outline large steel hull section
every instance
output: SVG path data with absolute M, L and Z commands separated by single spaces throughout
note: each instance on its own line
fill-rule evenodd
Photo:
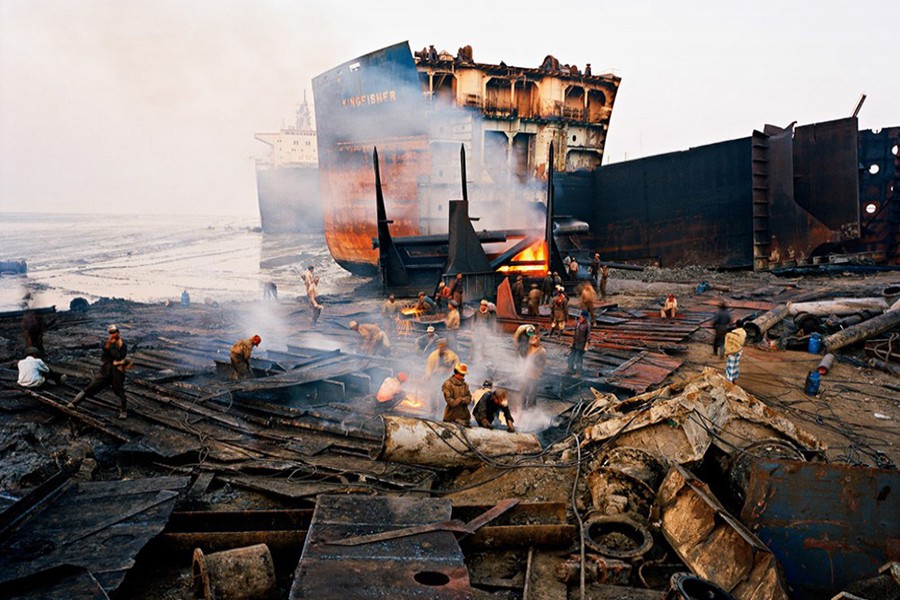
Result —
M 429 174 L 431 160 L 427 135 L 426 108 L 416 68 L 407 43 L 401 43 L 376 51 L 338 66 L 314 78 L 313 83 L 316 110 L 318 151 L 326 242 L 334 259 L 346 269 L 359 273 L 374 274 L 379 256 L 371 241 L 377 237 L 374 177 L 370 158 L 376 144 L 381 155 L 387 211 L 393 221 L 392 231 L 396 236 L 419 234 L 418 181 Z
M 282 233 L 291 232 L 318 233 L 323 231 L 322 204 L 319 191 L 319 171 L 315 168 L 285 166 L 287 167 L 257 168 L 257 190 L 262 231 L 266 233 Z
M 742 519 L 781 562 L 788 583 L 804 597 L 830 597 L 852 582 L 874 574 L 885 562 L 900 560 L 900 524 L 897 495 L 900 484 L 900 472 L 836 464 L 767 460 L 754 460 L 750 467 L 749 482 Z

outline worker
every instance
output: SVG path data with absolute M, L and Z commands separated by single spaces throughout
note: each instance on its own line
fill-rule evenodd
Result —
M 25 351 L 26 357 L 17 362 L 18 372 L 18 385 L 28 388 L 40 388 L 49 380 L 58 385 L 66 381 L 66 375 L 55 372 L 40 358 L 40 353 L 38 349 L 30 346 Z
M 525 291 L 523 277 L 522 275 L 518 275 L 515 282 L 512 287 L 512 292 L 516 314 L 522 314 L 522 308 L 526 293 Z
M 45 355 L 45 349 L 43 343 L 43 337 L 46 327 L 42 314 L 33 309 L 28 309 L 24 311 L 22 321 L 22 332 L 26 347 L 34 348 L 38 350 L 38 357 L 42 359 Z M 31 300 L 31 294 L 26 295 L 26 302 Z
M 451 298 L 450 290 L 443 281 L 439 282 L 437 291 L 435 295 L 435 299 L 438 311 L 442 312 L 449 302 Z
M 594 313 L 595 308 L 598 300 L 597 295 L 591 283 L 589 282 L 585 282 L 581 295 L 581 303 L 582 309 L 588 311 L 590 318 L 591 326 L 596 326 L 596 319 Z
M 583 373 L 583 358 L 589 344 L 590 340 L 591 325 L 588 321 L 588 312 L 583 309 L 576 323 L 573 334 L 573 339 L 569 354 L 567 374 L 574 374 L 580 378 Z
M 554 271 L 552 275 L 553 275 L 553 281 L 555 286 L 559 286 L 563 285 L 563 280 L 561 276 L 560 276 L 558 272 Z
M 433 326 L 429 326 L 426 330 L 425 334 L 417 338 L 416 343 L 418 350 L 422 353 L 429 354 L 436 349 L 439 339 L 435 333 L 435 329 Z
M 660 311 L 660 318 L 673 318 L 676 316 L 678 304 L 674 294 L 669 294 L 665 302 L 663 307 Z
M 508 392 L 502 388 L 492 390 L 492 382 L 489 380 L 484 382 L 478 398 L 473 393 L 474 404 L 473 415 L 476 422 L 479 426 L 489 429 L 493 429 L 494 421 L 501 415 L 509 433 L 515 432 L 514 421 L 508 406 Z
M 453 370 L 453 374 L 442 384 L 442 392 L 446 404 L 443 415 L 443 421 L 457 424 L 464 427 L 470 427 L 471 416 L 468 405 L 472 402 L 472 396 L 468 385 L 465 381 L 468 369 L 466 364 L 458 363 Z
M 720 348 L 724 352 L 725 337 L 732 325 L 732 315 L 725 301 L 720 301 L 718 310 L 714 318 L 712 325 L 715 333 L 713 343 L 713 355 L 718 356 Z
M 448 348 L 446 340 L 440 339 L 437 343 L 437 349 L 430 354 L 427 360 L 424 378 L 426 383 L 430 381 L 432 376 L 436 373 L 443 377 L 443 373 L 450 373 L 459 361 L 458 355 Z
M 391 350 L 391 344 L 387 334 L 382 331 L 378 326 L 372 323 L 364 324 L 360 324 L 352 320 L 349 324 L 349 328 L 357 332 L 362 339 L 361 348 L 362 353 L 372 355 L 389 355 Z
M 396 301 L 394 295 L 390 294 L 387 300 L 383 304 L 382 308 L 383 328 L 386 332 L 396 328 L 400 307 Z
M 261 344 L 261 339 L 259 335 L 254 335 L 252 337 L 238 341 L 231 347 L 230 358 L 232 368 L 231 379 L 238 380 L 252 378 L 253 374 L 250 365 L 250 360 L 253 349 Z
M 457 334 L 460 327 L 460 314 L 458 310 L 459 305 L 456 300 L 449 300 L 449 310 L 445 319 L 446 336 L 450 349 L 458 353 L 458 345 Z
M 557 286 L 556 290 L 556 294 L 551 302 L 551 321 L 550 335 L 551 337 L 555 330 L 560 338 L 566 326 L 568 317 L 568 299 L 563 286 Z
M 479 308 L 475 312 L 473 316 L 472 337 L 473 355 L 476 360 L 480 360 L 484 359 L 487 344 L 496 329 L 496 306 L 486 299 L 482 299 L 479 304 Z
M 480 333 L 494 333 L 496 322 L 496 305 L 490 302 L 486 299 L 482 299 L 479 304 L 479 308 L 475 312 L 473 316 L 473 328 Z
M 517 354 L 524 359 L 528 355 L 529 339 L 536 334 L 536 327 L 532 324 L 523 324 L 517 328 L 513 335 L 513 339 Z
M 377 403 L 376 410 L 386 410 L 394 407 L 405 398 L 406 393 L 402 388 L 404 384 L 408 381 L 408 376 L 405 372 L 401 372 L 395 377 L 389 377 L 385 378 L 376 395 L 376 399 Z
M 190 306 L 190 296 L 187 290 L 183 290 L 181 294 L 180 300 L 181 306 L 186 307 Z
M 738 380 L 743 347 L 746 340 L 746 331 L 742 328 L 738 328 L 726 334 L 724 351 L 726 356 L 726 378 L 730 383 L 734 383 Z
M 307 293 L 311 314 L 311 326 L 315 328 L 323 307 L 318 301 L 318 289 L 319 277 L 315 275 L 307 289 Z
M 528 292 L 528 296 L 525 300 L 525 302 L 528 306 L 528 316 L 535 317 L 540 314 L 541 298 L 541 291 L 536 283 L 532 283 L 531 288 Z
M 436 302 L 430 298 L 421 290 L 418 294 L 417 304 L 414 307 L 418 315 L 425 314 L 431 314 L 436 312 Z
M 595 253 L 592 261 L 589 266 L 589 270 L 590 278 L 599 289 L 599 286 L 601 267 L 600 257 L 599 253 Z
M 542 292 L 541 304 L 550 304 L 555 296 L 555 285 L 553 282 L 553 278 L 552 273 L 548 271 L 547 275 L 543 279 L 541 283 L 541 294 Z
M 607 265 L 601 265 L 601 272 L 599 288 L 600 292 L 601 298 L 606 298 L 606 290 L 609 273 L 609 269 Z
M 306 289 L 307 296 L 309 293 L 309 287 L 312 283 L 315 276 L 315 266 L 309 265 L 306 269 L 306 273 L 303 274 L 303 285 Z
M 525 370 L 523 378 L 523 407 L 528 408 L 536 406 L 537 400 L 537 389 L 547 361 L 547 354 L 546 349 L 542 346 L 540 336 L 534 335 L 529 338 L 529 348 L 525 363 Z
M 579 267 L 577 260 L 573 257 L 570 262 L 568 266 L 569 272 L 569 276 L 572 281 L 578 281 L 578 277 Z
M 101 366 L 100 371 L 83 390 L 78 393 L 73 400 L 68 403 L 67 407 L 74 408 L 86 397 L 93 398 L 95 394 L 107 387 L 111 387 L 114 393 L 120 400 L 120 408 L 118 416 L 121 420 L 127 418 L 126 407 L 126 397 L 124 385 L 125 381 L 125 369 L 130 366 L 130 362 L 127 358 L 127 343 L 121 338 L 118 326 L 113 324 L 107 327 L 108 339 L 103 343 L 101 351 Z
M 272 300 L 277 301 L 278 292 L 277 289 L 277 285 L 273 281 L 269 281 L 263 284 L 263 300 Z
M 457 273 L 450 287 L 450 297 L 456 302 L 458 307 L 463 307 L 464 282 L 462 273 Z

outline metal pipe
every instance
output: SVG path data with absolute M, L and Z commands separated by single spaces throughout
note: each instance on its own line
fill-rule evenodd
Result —
M 817 368 L 818 372 L 822 375 L 827 375 L 831 369 L 833 364 L 834 359 L 834 355 L 829 353 L 824 356 L 820 362 Z
M 884 297 L 874 297 L 872 298 L 843 298 L 821 301 L 794 303 L 788 303 L 790 315 L 794 316 L 803 313 L 815 316 L 848 315 L 860 312 L 862 310 L 873 310 L 882 312 L 888 308 L 888 303 Z
M 394 462 L 445 468 L 475 466 L 481 463 L 484 457 L 520 456 L 540 453 L 542 449 L 536 435 L 529 433 L 514 433 L 477 427 L 473 428 L 464 428 L 457 425 L 407 417 L 382 415 L 384 426 L 384 439 L 379 459 Z
M 789 305 L 786 304 L 771 310 L 750 322 L 744 324 L 744 328 L 747 333 L 749 341 L 754 342 L 760 341 L 765 333 L 771 328 L 784 319 L 789 313 Z
M 272 557 L 268 548 L 264 543 L 252 546 L 205 555 L 199 547 L 194 551 L 193 566 L 194 591 L 196 597 L 202 597 L 206 600 L 247 600 L 270 597 L 275 588 L 276 582 Z
M 895 375 L 900 376 L 900 367 L 888 362 L 875 358 L 870 358 L 868 361 L 869 366 L 880 369 L 884 371 Z
M 898 300 L 886 311 L 880 315 L 831 335 L 824 339 L 823 343 L 827 353 L 832 353 L 836 350 L 884 332 L 900 324 L 900 300 Z

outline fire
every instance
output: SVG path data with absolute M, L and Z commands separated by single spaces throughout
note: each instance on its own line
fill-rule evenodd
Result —
M 416 317 L 423 312 L 418 310 L 414 307 L 408 307 L 400 310 L 401 314 L 408 317 Z
M 498 271 L 503 273 L 516 272 L 527 273 L 533 275 L 546 274 L 549 268 L 547 246 L 545 240 L 540 240 L 528 247 L 513 257 L 509 264 L 499 268 Z
M 399 405 L 399 407 L 411 409 L 416 410 L 423 408 L 425 404 L 423 399 L 411 395 L 407 395 L 404 399 Z

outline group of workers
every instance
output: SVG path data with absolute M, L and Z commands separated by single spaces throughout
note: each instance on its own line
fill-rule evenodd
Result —
M 489 378 L 473 397 L 465 380 L 469 367 L 459 359 L 457 342 L 464 283 L 459 273 L 448 286 L 441 281 L 433 299 L 420 291 L 413 306 L 417 314 L 434 314 L 447 305 L 444 337 L 439 337 L 432 325 L 415 342 L 416 349 L 427 357 L 423 380 L 426 385 L 437 377 L 446 377 L 440 389 L 445 403 L 443 421 L 469 426 L 473 416 L 479 426 L 491 428 L 498 417 L 510 432 L 514 430 L 507 389 L 495 389 Z M 128 348 L 116 325 L 108 325 L 108 337 L 101 347 L 101 370 L 67 406 L 74 407 L 109 386 L 120 400 L 119 418 L 126 418 L 125 371 L 130 365 L 127 355 Z M 551 317 L 549 336 L 561 337 L 568 323 L 569 299 L 558 273 L 548 273 L 540 287 L 535 283 L 525 295 L 523 277 L 519 275 L 512 289 L 517 311 L 526 306 L 529 315 L 537 315 L 539 305 L 549 304 Z M 522 324 L 512 336 L 516 352 L 523 360 L 521 387 L 523 408 L 533 408 L 537 403 L 537 388 L 547 362 L 547 352 L 541 342 L 541 337 L 534 324 Z M 574 324 L 566 373 L 582 377 L 584 355 L 589 347 L 597 297 L 591 281 L 584 281 L 581 295 L 581 311 Z M 374 323 L 349 322 L 348 327 L 360 335 L 360 352 L 371 355 L 390 355 L 391 344 L 387 331 L 399 321 L 401 307 L 391 294 L 382 306 L 383 329 Z M 730 313 L 723 301 L 714 320 L 713 354 L 724 352 L 728 359 L 726 374 L 730 382 L 737 379 L 745 334 L 743 329 L 734 329 Z M 54 372 L 42 359 L 42 337 L 31 326 L 28 340 L 37 344 L 26 348 L 26 356 L 19 364 L 19 385 L 29 388 L 41 387 L 47 382 L 65 382 L 65 376 Z M 485 357 L 484 341 L 496 328 L 496 305 L 483 298 L 473 317 L 473 355 L 478 361 Z M 262 341 L 258 334 L 234 343 L 230 353 L 232 381 L 253 377 L 250 363 L 252 352 Z M 383 407 L 394 406 L 406 395 L 403 386 L 410 377 L 402 372 L 385 379 L 375 399 Z M 311 264 L 303 275 L 314 326 L 322 309 L 317 297 L 318 279 Z M 597 279 L 601 296 L 605 296 L 608 269 L 596 253 L 589 269 L 592 280 Z M 674 295 L 669 293 L 660 312 L 661 318 L 675 318 L 679 306 Z M 577 263 L 572 258 L 566 265 L 577 279 Z

